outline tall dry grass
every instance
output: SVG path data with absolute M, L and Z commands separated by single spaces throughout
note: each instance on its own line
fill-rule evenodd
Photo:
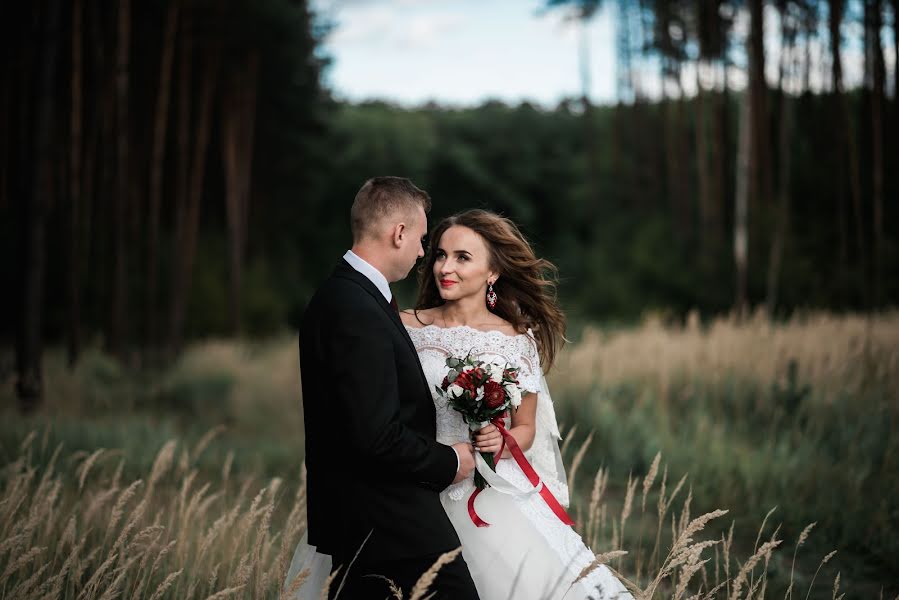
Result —
M 3 467 L 0 501 L 0 599 L 51 598 L 89 600 L 121 597 L 160 599 L 265 598 L 288 597 L 282 586 L 292 553 L 305 527 L 305 484 L 288 494 L 281 478 L 261 481 L 251 477 L 235 486 L 224 471 L 219 478 L 202 481 L 193 465 L 211 438 L 219 434 L 216 428 L 191 448 L 171 439 L 157 453 L 151 469 L 135 481 L 122 480 L 121 457 L 113 451 L 75 452 L 64 458 L 58 446 L 45 466 L 35 466 L 34 454 L 46 450 L 46 436 L 34 431 L 21 441 L 19 457 Z M 644 478 L 632 478 L 623 510 L 614 514 L 602 499 L 608 472 L 597 472 L 588 516 L 582 530 L 593 547 L 607 549 L 580 576 L 604 563 L 617 571 L 638 600 L 654 598 L 725 598 L 729 600 L 766 598 L 767 564 L 783 541 L 776 530 L 741 563 L 732 554 L 732 536 L 702 539 L 708 524 L 728 512 L 722 509 L 691 518 L 689 496 L 674 508 L 683 491 L 685 478 L 669 489 L 666 469 L 657 458 Z M 648 499 L 656 491 L 654 529 L 641 539 L 653 544 L 652 548 L 621 548 L 621 535 L 633 512 L 646 516 Z M 409 597 L 425 599 L 440 567 L 454 558 L 450 552 L 423 575 Z M 385 596 L 402 597 L 403 593 L 385 581 Z M 622 570 L 620 560 L 628 551 L 638 559 Z M 809 535 L 810 526 L 801 535 L 793 556 Z M 663 542 L 670 517 L 670 543 Z M 840 581 L 832 589 L 836 598 Z
M 775 510 L 770 510 L 756 533 L 756 540 L 748 558 L 740 560 L 734 550 L 734 520 L 724 534 L 715 534 L 709 527 L 730 513 L 726 509 L 717 509 L 692 517 L 692 490 L 688 484 L 688 476 L 684 475 L 672 486 L 668 479 L 668 467 L 661 464 L 662 455 L 658 453 L 644 477 L 629 477 L 621 510 L 613 512 L 604 499 L 610 474 L 606 468 L 595 473 L 586 511 L 578 510 L 577 526 L 587 544 L 594 549 L 606 549 L 579 575 L 579 580 L 603 564 L 621 578 L 636 600 L 648 600 L 652 598 L 681 599 L 724 599 L 728 600 L 774 598 L 792 599 L 800 586 L 794 578 L 797 556 L 815 524 L 809 524 L 797 538 L 790 558 L 778 554 L 786 541 L 780 526 L 768 527 L 768 519 Z M 771 561 L 775 558 L 789 562 L 790 572 L 787 591 L 780 596 L 768 590 Z M 804 590 L 804 598 L 840 598 L 839 573 L 832 587 L 817 585 L 814 577 Z M 624 544 L 624 533 L 629 521 L 634 519 L 639 522 L 631 524 L 639 531 L 632 547 Z M 833 558 L 837 551 L 832 551 L 819 559 L 816 573 Z M 762 535 L 771 535 L 763 542 Z
M 899 587 L 894 575 L 899 567 L 899 368 L 899 311 L 870 315 L 800 314 L 787 321 L 771 322 L 760 313 L 743 322 L 725 316 L 702 324 L 695 314 L 682 323 L 666 323 L 650 316 L 640 327 L 621 329 L 588 328 L 563 356 L 549 381 L 560 420 L 569 424 L 566 459 L 577 463 L 574 450 L 588 433 L 594 437 L 578 468 L 594 472 L 602 466 L 611 477 L 611 494 L 619 507 L 630 491 L 624 479 L 629 471 L 647 473 L 658 450 L 665 456 L 671 473 L 691 473 L 692 506 L 704 511 L 726 506 L 735 517 L 760 522 L 774 505 L 785 535 L 795 538 L 809 522 L 818 522 L 816 533 L 808 542 L 817 553 L 843 547 L 844 581 L 870 586 L 859 597 L 881 585 Z M 577 510 L 590 514 L 590 487 L 584 480 L 572 496 Z M 770 587 L 782 592 L 788 585 L 790 566 L 776 562 Z M 607 534 L 634 546 L 644 531 L 620 527 Z M 796 576 L 806 585 L 817 566 L 801 557 Z M 738 530 L 736 543 L 744 549 L 753 545 Z
M 578 530 L 598 554 L 596 562 L 621 572 L 639 598 L 877 598 L 884 582 L 890 599 L 888 560 L 895 556 L 899 489 L 899 436 L 895 436 L 899 382 L 899 312 L 868 317 L 809 314 L 781 323 L 719 319 L 703 325 L 695 318 L 674 326 L 651 318 L 640 327 L 614 331 L 591 328 L 563 354 L 550 382 L 561 421 L 567 422 L 564 449 Z M 264 343 L 209 342 L 193 346 L 172 369 L 148 375 L 130 371 L 101 354 L 91 352 L 73 372 L 66 370 L 63 352 L 50 353 L 47 368 L 47 404 L 44 415 L 24 420 L 7 411 L 0 433 L 0 598 L 277 598 L 293 548 L 304 530 L 305 508 L 301 483 L 302 421 L 295 339 L 285 338 Z M 846 568 L 848 558 L 873 564 L 862 576 Z M 8 384 L 0 392 L 11 403 Z
M 34 432 L 22 441 L 18 458 L 3 467 L 0 510 L 0 598 L 20 599 L 41 598 L 80 599 L 135 598 L 253 598 L 276 597 L 305 520 L 305 493 L 302 484 L 294 494 L 286 496 L 282 479 L 258 480 L 249 477 L 238 486 L 230 485 L 225 474 L 216 481 L 201 481 L 194 463 L 217 430 L 213 431 L 191 449 L 172 439 L 158 451 L 150 471 L 134 481 L 121 480 L 121 458 L 110 451 L 76 452 L 63 459 L 59 445 L 47 465 L 36 468 L 34 456 L 42 444 Z
M 697 312 L 691 313 L 684 323 L 666 323 L 656 315 L 649 315 L 640 327 L 609 331 L 596 327 L 586 327 L 580 341 L 563 354 L 552 383 L 573 393 L 587 393 L 599 383 L 603 385 L 639 381 L 655 392 L 657 398 L 669 398 L 676 383 L 685 379 L 724 384 L 731 380 L 771 382 L 781 381 L 789 373 L 791 364 L 797 365 L 798 380 L 814 382 L 820 393 L 818 397 L 823 402 L 833 401 L 841 394 L 857 395 L 873 387 L 899 391 L 899 311 L 870 315 L 839 315 L 817 312 L 797 315 L 785 322 L 771 321 L 761 310 L 748 320 L 740 320 L 733 316 L 715 318 L 703 325 Z

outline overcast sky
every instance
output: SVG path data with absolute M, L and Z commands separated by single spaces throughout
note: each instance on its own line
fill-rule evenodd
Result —
M 381 98 L 407 105 L 419 104 L 432 100 L 455 105 L 473 105 L 490 98 L 516 102 L 526 99 L 552 107 L 562 98 L 580 96 L 580 81 L 577 62 L 578 36 L 576 25 L 566 22 L 561 11 L 538 16 L 542 2 L 530 0 L 313 0 L 313 7 L 332 19 L 337 27 L 325 43 L 326 50 L 335 61 L 327 75 L 327 82 L 339 97 L 354 100 Z M 614 31 L 611 15 L 604 11 L 590 27 L 592 96 L 597 102 L 614 100 L 615 74 Z
M 563 10 L 540 14 L 544 0 L 311 0 L 313 9 L 337 26 L 325 42 L 325 51 L 334 60 L 326 75 L 326 84 L 339 98 L 353 101 L 381 99 L 412 107 L 430 101 L 459 106 L 475 105 L 492 98 L 514 103 L 526 100 L 552 108 L 563 98 L 580 97 L 578 54 L 578 25 L 566 19 Z M 614 103 L 616 75 L 614 10 L 615 2 L 603 2 L 604 7 L 589 26 L 591 98 L 595 103 Z M 858 85 L 862 75 L 862 49 L 856 41 L 862 36 L 859 25 L 846 24 L 843 34 L 849 41 L 844 48 L 844 70 L 847 86 Z M 767 74 L 770 82 L 776 82 L 779 26 L 776 10 L 769 6 L 766 18 Z M 811 88 L 817 91 L 827 87 L 829 80 L 829 49 L 816 40 L 812 48 Z M 644 91 L 654 97 L 660 89 L 656 67 L 647 67 L 653 70 L 642 78 Z M 885 23 L 885 56 L 889 73 L 894 66 L 890 26 Z M 686 93 L 694 91 L 696 75 L 688 66 L 683 76 Z M 729 85 L 738 89 L 745 83 L 745 72 L 733 69 Z M 737 37 L 744 36 L 749 24 L 742 14 L 733 28 Z

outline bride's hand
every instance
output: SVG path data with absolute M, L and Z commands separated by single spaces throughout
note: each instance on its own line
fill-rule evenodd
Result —
M 476 450 L 483 453 L 498 453 L 502 444 L 502 437 L 498 429 L 493 424 L 489 424 L 474 434 L 474 445 Z

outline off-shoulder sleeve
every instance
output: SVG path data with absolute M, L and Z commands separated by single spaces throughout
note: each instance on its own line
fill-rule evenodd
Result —
M 540 360 L 536 344 L 531 330 L 529 329 L 527 335 L 519 338 L 521 342 L 519 366 L 519 383 L 524 392 L 539 393 L 541 389 L 542 370 L 540 364 Z

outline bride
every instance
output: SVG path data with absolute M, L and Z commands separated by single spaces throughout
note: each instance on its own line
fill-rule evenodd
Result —
M 545 275 L 555 270 L 552 264 L 537 257 L 517 227 L 509 220 L 487 211 L 469 210 L 441 221 L 431 234 L 431 243 L 419 273 L 419 294 L 415 311 L 404 311 L 401 315 L 419 354 L 423 370 L 433 390 L 448 372 L 444 362 L 449 355 L 463 357 L 470 352 L 480 360 L 517 365 L 523 398 L 506 427 L 553 496 L 567 506 L 569 493 L 558 447 L 559 431 L 543 373 L 549 370 L 563 341 L 564 317 L 555 300 L 554 285 Z M 506 447 L 496 463 L 497 474 L 523 492 L 509 495 L 491 487 L 478 495 L 471 514 L 468 501 L 475 487 L 471 478 L 448 487 L 439 497 L 462 542 L 462 552 L 482 600 L 514 598 L 632 598 L 607 568 L 600 566 L 574 585 L 570 585 L 595 558 L 580 537 L 539 493 L 524 493 L 533 486 Z M 435 390 L 433 395 L 437 411 L 437 440 L 449 445 L 469 438 L 469 427 Z M 478 451 L 499 453 L 503 439 L 496 427 L 489 424 L 473 437 Z M 486 522 L 489 526 L 476 526 L 475 520 Z
M 569 524 L 562 505 L 567 505 L 569 494 L 558 446 L 559 432 L 544 373 L 549 370 L 563 341 L 564 317 L 556 302 L 554 282 L 546 276 L 556 269 L 550 262 L 538 258 L 513 222 L 485 210 L 468 210 L 441 221 L 432 232 L 429 247 L 419 272 L 419 292 L 415 310 L 402 311 L 401 318 L 416 348 L 435 403 L 437 418 L 437 441 L 449 445 L 472 439 L 468 426 L 435 390 L 447 375 L 446 357 L 472 355 L 478 359 L 516 366 L 523 399 L 519 408 L 506 420 L 505 427 L 527 458 L 546 490 L 532 484 L 494 425 L 485 426 L 473 437 L 477 451 L 496 454 L 496 473 L 487 476 L 500 483 L 471 498 L 475 489 L 472 477 L 447 487 L 439 497 L 462 543 L 462 554 L 482 600 L 504 600 L 511 598 L 566 600 L 633 600 L 622 583 L 605 566 L 599 566 L 577 581 L 581 572 L 593 562 L 595 556 Z M 321 556 L 301 541 L 288 574 L 288 582 L 302 569 L 312 566 L 314 572 L 302 589 L 303 597 L 317 597 L 315 588 L 323 580 Z M 482 462 L 478 470 L 490 469 Z

